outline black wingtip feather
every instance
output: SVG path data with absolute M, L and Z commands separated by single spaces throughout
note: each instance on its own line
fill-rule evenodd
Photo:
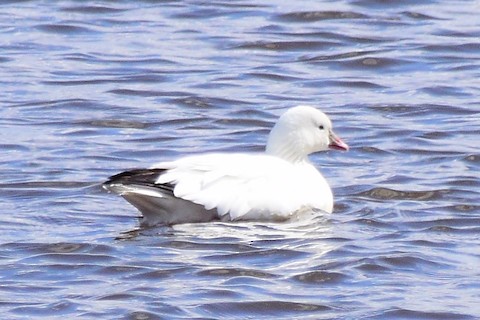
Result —
M 156 182 L 159 176 L 167 170 L 164 169 L 132 169 L 134 170 L 125 171 L 115 175 L 111 176 L 103 185 L 108 188 L 111 185 L 138 185 L 147 186 L 164 189 L 164 190 L 173 191 L 174 185 L 169 183 L 163 184 L 157 184 Z

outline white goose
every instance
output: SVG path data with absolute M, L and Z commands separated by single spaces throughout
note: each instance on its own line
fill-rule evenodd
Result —
M 331 149 L 348 150 L 348 146 L 334 134 L 330 119 L 320 111 L 310 106 L 298 106 L 290 109 L 281 116 L 270 133 L 265 153 L 213 153 L 183 157 L 175 161 L 161 162 L 148 169 L 140 169 L 128 171 L 112 176 L 103 184 L 104 188 L 120 195 L 142 212 L 141 225 L 148 226 L 160 224 L 169 225 L 181 223 L 202 222 L 220 219 L 224 221 L 247 220 L 286 220 L 305 210 L 318 209 L 331 213 L 333 209 L 333 197 L 331 189 L 323 176 L 309 161 L 308 155 L 315 152 Z

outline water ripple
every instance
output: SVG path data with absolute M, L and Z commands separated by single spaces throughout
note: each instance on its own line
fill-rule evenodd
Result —
M 359 13 L 355 12 L 343 11 L 304 11 L 302 12 L 295 12 L 279 15 L 279 19 L 284 20 L 288 22 L 313 22 L 332 19 L 365 19 L 369 16 Z

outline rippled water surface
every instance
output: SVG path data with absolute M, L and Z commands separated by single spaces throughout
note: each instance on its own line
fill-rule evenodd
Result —
M 480 26 L 478 1 L 391 1 L 369 0 L 318 1 L 244 1 L 3 1 L 0 5 L 0 170 L 0 312 L 4 319 L 48 318 L 53 319 L 433 319 L 474 319 L 480 316 Z M 320 168 L 334 189 L 336 197 L 335 213 L 287 223 L 210 223 L 139 229 L 136 210 L 119 197 L 104 192 L 99 186 L 108 176 L 128 168 L 143 167 L 162 160 L 205 151 L 262 151 L 270 126 L 286 108 L 299 104 L 316 105 L 332 117 L 337 131 L 351 146 L 349 153 L 333 152 L 314 155 L 311 160 Z

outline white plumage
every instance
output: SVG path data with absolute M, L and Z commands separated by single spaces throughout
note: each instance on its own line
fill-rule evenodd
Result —
M 149 169 L 127 171 L 114 176 L 104 183 L 105 188 L 121 195 L 141 211 L 143 216 L 142 224 L 147 225 L 210 221 L 216 219 L 229 221 L 240 220 L 285 220 L 301 211 L 315 208 L 331 213 L 333 206 L 333 195 L 327 182 L 321 174 L 308 160 L 308 155 L 314 152 L 326 150 L 330 148 L 348 150 L 348 146 L 333 133 L 331 122 L 325 114 L 312 107 L 299 106 L 290 109 L 282 115 L 270 133 L 265 153 L 214 153 L 184 157 L 175 161 L 158 163 Z

